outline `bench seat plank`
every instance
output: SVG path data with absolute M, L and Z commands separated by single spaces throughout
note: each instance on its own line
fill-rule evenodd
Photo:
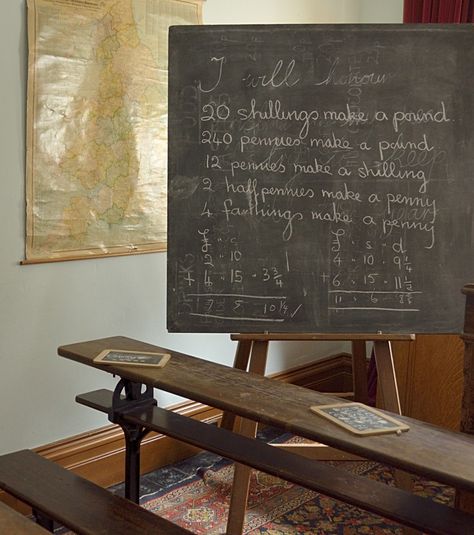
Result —
M 7 535 L 9 534 L 20 535 L 46 535 L 49 533 L 33 521 L 1 502 L 0 503 L 0 533 Z
M 298 386 L 280 382 L 264 377 L 125 337 L 111 337 L 97 340 L 61 346 L 57 352 L 62 356 L 116 374 L 129 380 L 149 385 L 251 419 L 272 425 L 306 438 L 440 482 L 470 492 L 474 492 L 474 438 L 468 435 L 447 430 L 406 417 L 396 415 L 398 419 L 410 426 L 410 430 L 399 436 L 393 435 L 362 437 L 351 434 L 310 411 L 310 405 L 330 404 L 341 400 Z M 166 352 L 171 354 L 171 359 L 164 368 L 127 367 L 114 364 L 100 365 L 92 361 L 103 349 L 113 349 Z
M 189 531 L 158 516 L 125 499 L 115 495 L 108 491 L 43 458 L 30 450 L 23 450 L 0 456 L 0 487 L 40 512 L 81 535 L 149 535 L 153 533 L 176 535 L 190 535 Z
M 133 424 L 137 424 L 231 459 L 359 507 L 428 533 L 443 535 L 466 535 L 474 530 L 474 516 L 452 508 L 369 479 L 353 475 L 345 470 L 307 459 L 301 456 L 275 448 L 263 442 L 197 421 L 158 407 L 152 407 L 148 409 L 125 409 L 120 415 L 120 421 Z M 111 412 L 113 392 L 102 389 L 75 397 L 78 402 L 91 408 L 107 413 Z

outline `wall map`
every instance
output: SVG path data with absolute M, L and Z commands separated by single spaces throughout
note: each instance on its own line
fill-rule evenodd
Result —
M 168 328 L 172 331 L 247 332 L 460 332 L 463 321 L 462 287 L 474 279 L 473 217 L 474 33 L 471 27 L 450 26 L 356 25 L 210 26 L 172 28 L 170 38 L 168 236 Z

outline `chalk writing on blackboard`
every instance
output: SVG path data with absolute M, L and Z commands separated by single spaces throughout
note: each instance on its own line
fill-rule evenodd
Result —
M 170 354 L 165 353 L 151 352 L 116 350 L 118 349 L 106 349 L 93 359 L 94 362 L 102 364 L 121 364 L 139 366 L 145 366 L 162 368 L 166 365 L 170 358 Z
M 391 433 L 400 433 L 409 429 L 409 426 L 373 408 L 360 403 L 341 403 L 317 406 L 310 406 L 311 410 L 340 426 L 356 434 L 363 435 L 371 435 Z
M 474 97 L 469 88 L 474 86 L 474 31 L 458 25 L 421 27 L 413 25 L 295 25 L 287 26 L 177 26 L 170 31 L 168 239 L 168 328 L 173 331 L 256 332 L 461 332 L 464 304 L 459 290 L 474 277 Z

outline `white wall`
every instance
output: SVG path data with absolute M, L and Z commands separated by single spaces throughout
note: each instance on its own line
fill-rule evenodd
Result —
M 204 23 L 211 24 L 233 24 L 298 23 L 335 23 L 358 22 L 359 12 L 359 0 L 207 0 L 204 4 Z
M 2 75 L 0 85 L 1 246 L 0 261 L 0 453 L 49 443 L 106 424 L 104 416 L 74 404 L 75 394 L 99 388 L 110 388 L 116 383 L 106 374 L 59 358 L 55 352 L 59 345 L 113 335 L 123 335 L 155 343 L 223 363 L 232 364 L 234 348 L 227 335 L 189 335 L 167 334 L 165 324 L 165 287 L 166 257 L 164 253 L 116 258 L 25 266 L 20 266 L 24 248 L 24 186 L 26 62 L 26 0 L 9 0 L 0 4 L 0 63 Z M 327 22 L 359 21 L 360 3 L 354 0 L 208 0 L 203 8 L 206 23 Z M 341 344 L 275 344 L 270 355 L 270 372 L 301 364 L 317 355 L 331 354 L 341 349 Z M 166 406 L 178 400 L 173 395 L 159 394 L 160 404 Z
M 403 0 L 205 0 L 204 5 L 204 23 L 211 24 L 218 24 L 301 23 L 355 23 L 359 22 L 376 23 L 395 23 L 402 22 Z
M 369 23 L 395 23 L 403 21 L 403 0 L 360 0 L 360 22 Z

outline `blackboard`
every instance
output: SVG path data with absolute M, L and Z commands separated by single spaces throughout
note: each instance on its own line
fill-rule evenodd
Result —
M 168 330 L 191 332 L 461 332 L 464 304 L 460 289 L 474 279 L 473 207 L 474 197 L 474 31 L 471 25 L 273 25 L 264 26 L 184 26 L 171 28 L 169 57 L 168 262 Z

